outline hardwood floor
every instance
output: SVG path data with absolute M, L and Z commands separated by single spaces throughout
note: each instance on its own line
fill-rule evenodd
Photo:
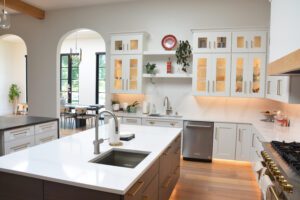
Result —
M 214 160 L 213 163 L 208 163 L 185 161 L 182 160 L 181 165 L 181 175 L 179 181 L 174 190 L 170 199 L 171 200 L 242 200 L 260 200 L 260 192 L 253 173 L 250 163 L 242 162 L 219 160 Z M 61 136 L 65 136 L 83 131 L 81 129 L 77 129 L 61 129 Z
M 250 163 L 218 160 L 214 160 L 213 163 L 206 163 L 186 161 L 181 161 L 181 175 L 179 181 L 174 190 L 170 199 L 171 200 L 228 200 L 260 200 L 260 192 L 253 173 L 251 167 Z

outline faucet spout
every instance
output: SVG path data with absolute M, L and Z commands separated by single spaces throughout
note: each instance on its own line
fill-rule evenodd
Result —
M 94 147 L 94 154 L 100 154 L 100 144 L 104 142 L 104 140 L 103 139 L 99 139 L 99 120 L 100 116 L 104 113 L 106 113 L 110 115 L 114 118 L 115 124 L 115 130 L 116 134 L 119 134 L 119 125 L 118 120 L 115 114 L 110 111 L 105 110 L 96 115 L 95 126 L 96 126 L 95 129 L 95 140 L 93 141 Z

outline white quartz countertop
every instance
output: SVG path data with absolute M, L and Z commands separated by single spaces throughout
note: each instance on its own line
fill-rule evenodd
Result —
M 0 157 L 0 171 L 42 179 L 70 185 L 122 195 L 126 193 L 131 187 L 154 162 L 177 136 L 181 133 L 182 129 L 178 128 L 171 128 L 127 125 L 121 125 L 120 132 L 127 131 L 135 133 L 136 138 L 127 142 L 123 141 L 123 146 L 114 148 L 126 149 L 133 150 L 151 152 L 139 165 L 134 168 L 125 168 L 91 163 L 89 161 L 101 155 L 93 155 L 93 143 L 95 131 L 92 129 L 70 136 L 44 144 L 40 145 L 15 153 Z M 102 154 L 112 149 L 107 140 L 99 146 Z M 100 138 L 107 138 L 107 126 L 103 126 L 99 128 Z
M 233 123 L 252 124 L 260 135 L 263 142 L 270 142 L 274 140 L 278 141 L 295 142 L 293 141 L 300 142 L 300 124 L 293 120 L 291 122 L 291 127 L 283 127 L 279 126 L 274 123 L 260 121 L 264 116 L 259 117 L 249 116 L 244 116 L 230 115 L 230 113 L 221 113 L 214 114 L 208 113 L 201 115 L 183 115 L 182 118 L 166 117 L 150 117 L 141 113 L 132 113 L 116 112 L 117 116 L 124 117 L 133 117 L 158 119 L 180 120 L 203 121 L 223 123 Z

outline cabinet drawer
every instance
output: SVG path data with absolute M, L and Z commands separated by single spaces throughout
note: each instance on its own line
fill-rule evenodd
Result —
M 148 170 L 131 188 L 126 194 L 124 198 L 124 200 L 138 200 L 143 199 L 143 193 L 146 189 L 147 187 L 150 183 L 153 178 L 154 177 L 158 174 L 159 166 L 159 161 L 157 160 Z
M 143 125 L 152 126 L 169 127 L 182 128 L 183 126 L 183 121 L 181 120 L 165 120 L 149 119 L 143 119 L 142 123 Z
M 39 134 L 45 132 L 52 131 L 56 131 L 57 133 L 57 123 L 56 121 L 54 122 L 45 123 L 41 124 L 35 125 L 35 134 Z
M 35 145 L 44 143 L 57 139 L 57 131 L 55 130 L 50 130 L 52 131 L 48 131 L 44 133 L 42 133 L 35 135 L 35 144 L 37 144 Z
M 141 118 L 127 117 L 123 117 L 122 123 L 125 124 L 140 125 L 142 124 L 142 122 Z
M 5 154 L 7 154 L 19 151 L 25 149 L 34 145 L 34 136 L 30 136 L 20 139 L 8 142 L 5 143 Z
M 29 127 L 25 127 L 11 130 L 7 131 L 4 132 L 4 140 L 6 141 L 10 141 L 23 138 L 34 135 L 34 126 L 27 126 Z

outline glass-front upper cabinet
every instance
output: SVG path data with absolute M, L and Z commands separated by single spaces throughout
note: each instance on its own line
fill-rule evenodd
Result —
M 112 90 L 114 93 L 123 91 L 124 89 L 125 72 L 124 69 L 125 60 L 120 56 L 112 56 L 111 61 L 112 59 L 111 67 L 112 65 L 112 75 L 111 79 L 112 83 L 111 82 Z
M 266 52 L 267 48 L 267 32 L 265 31 L 248 31 L 246 32 L 233 32 L 232 37 L 232 51 L 235 52 Z
M 193 35 L 193 49 L 194 53 L 199 53 L 220 52 L 230 52 L 231 50 L 231 32 L 194 32 Z
M 264 97 L 265 85 L 265 74 L 266 62 L 265 58 L 266 54 L 262 53 L 249 54 L 245 53 L 237 53 L 232 55 L 232 61 L 231 90 L 231 96 L 254 97 Z
M 142 81 L 142 72 L 141 74 L 142 66 L 142 56 L 140 55 L 122 55 L 118 56 L 112 56 L 112 77 L 111 76 L 112 84 L 111 82 L 112 87 L 111 89 L 112 93 L 133 93 L 131 94 L 137 93 L 135 94 L 141 93 Z
M 209 84 L 209 78 L 211 71 L 211 56 L 207 54 L 194 54 L 193 63 L 193 91 L 194 95 L 204 96 L 208 96 L 210 87 Z
M 135 34 L 115 34 L 111 36 L 111 54 L 142 54 L 143 52 L 143 44 L 144 34 L 142 33 L 137 33 Z
M 127 69 L 128 75 L 126 78 L 126 89 L 128 93 L 141 93 L 142 73 L 142 56 L 136 55 L 130 56 L 132 55 L 128 56 L 128 67 Z
M 201 96 L 230 96 L 230 64 L 231 64 L 230 59 L 230 54 L 194 54 L 193 72 L 193 91 L 194 95 Z
M 212 89 L 211 96 L 229 96 L 230 94 L 230 77 L 231 59 L 230 54 L 214 54 L 216 55 L 212 55 L 213 62 L 212 81 Z

